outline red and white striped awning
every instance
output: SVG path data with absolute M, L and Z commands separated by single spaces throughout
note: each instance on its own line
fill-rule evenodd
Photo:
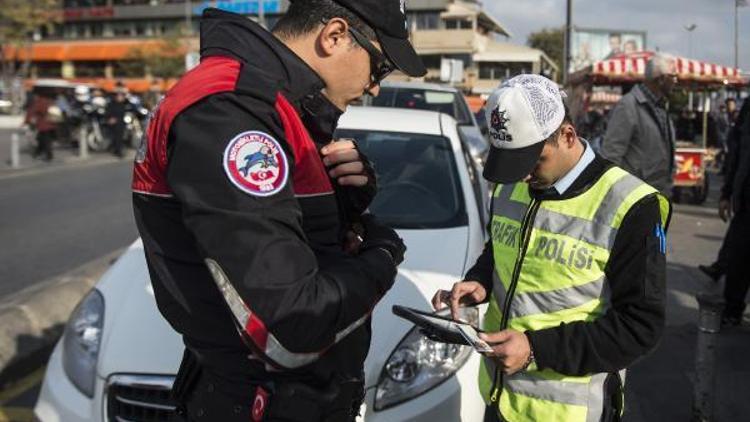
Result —
M 639 52 L 626 55 L 620 55 L 613 58 L 596 62 L 591 66 L 590 75 L 598 82 L 617 82 L 638 81 L 643 79 L 647 61 L 655 54 L 651 52 Z M 681 57 L 674 57 L 678 77 L 681 82 L 693 82 L 709 84 L 744 85 L 748 82 L 740 73 L 739 69 Z

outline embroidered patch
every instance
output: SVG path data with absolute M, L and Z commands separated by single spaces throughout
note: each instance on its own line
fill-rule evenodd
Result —
M 499 106 L 492 110 L 490 123 L 491 131 L 491 140 L 495 145 L 494 141 L 503 142 L 512 142 L 513 140 L 512 136 L 509 132 L 507 125 L 509 118 L 506 110 L 500 110 Z M 496 145 L 494 146 L 498 147 L 500 146 Z
M 223 162 L 225 171 L 233 184 L 244 192 L 256 196 L 265 197 L 273 195 L 281 191 L 286 184 L 288 177 L 288 164 L 287 159 L 279 143 L 271 136 L 263 132 L 255 131 L 247 131 L 239 134 L 231 140 L 225 150 Z

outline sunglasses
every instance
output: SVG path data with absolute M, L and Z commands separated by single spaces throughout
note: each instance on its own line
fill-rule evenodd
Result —
M 395 70 L 395 67 L 385 55 L 379 50 L 359 31 L 352 27 L 349 27 L 349 31 L 356 43 L 366 50 L 370 57 L 371 65 L 371 85 L 378 85 L 390 74 Z

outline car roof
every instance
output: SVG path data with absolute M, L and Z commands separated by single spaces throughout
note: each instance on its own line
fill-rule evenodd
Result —
M 419 89 L 441 91 L 447 92 L 458 93 L 458 90 L 454 87 L 446 85 L 437 84 L 433 83 L 417 82 L 409 82 L 387 81 L 383 81 L 381 84 L 381 88 L 402 88 Z
M 363 130 L 395 132 L 416 133 L 441 136 L 443 134 L 441 123 L 441 113 L 422 110 L 376 107 L 367 107 L 351 106 L 341 118 L 338 127 L 340 129 Z M 446 118 L 453 119 L 445 114 L 443 120 Z

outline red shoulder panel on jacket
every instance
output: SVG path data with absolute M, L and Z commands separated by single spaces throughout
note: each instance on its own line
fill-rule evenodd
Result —
M 133 176 L 132 190 L 135 192 L 159 196 L 172 196 L 166 180 L 167 152 L 167 145 L 170 128 L 175 118 L 184 110 L 197 102 L 210 95 L 234 90 L 240 73 L 241 63 L 234 59 L 226 57 L 216 56 L 203 59 L 200 64 L 183 76 L 152 112 L 146 134 L 137 153 Z
M 296 110 L 281 93 L 278 93 L 275 107 L 283 124 L 286 139 L 293 151 L 295 160 L 293 176 L 293 183 L 295 195 L 300 196 L 313 196 L 329 194 L 333 194 L 333 188 L 316 146 L 303 124 Z

